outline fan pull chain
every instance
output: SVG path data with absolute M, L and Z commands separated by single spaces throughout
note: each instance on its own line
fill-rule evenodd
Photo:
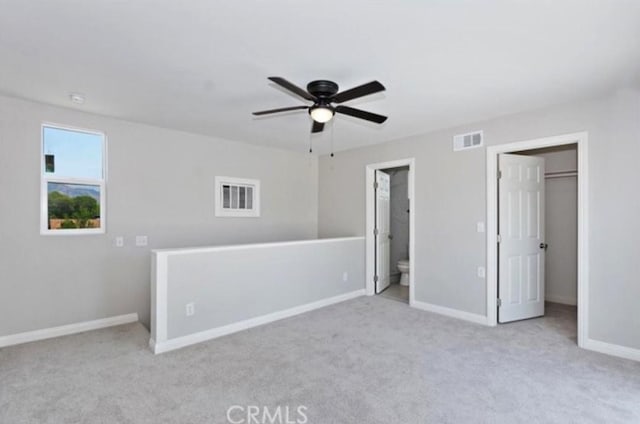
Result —
M 333 153 L 334 147 L 334 130 L 335 120 L 332 120 L 331 125 L 331 152 L 330 157 L 334 158 L 334 151 Z
M 313 135 L 309 134 L 309 153 L 311 154 L 313 152 L 312 145 L 312 136 Z

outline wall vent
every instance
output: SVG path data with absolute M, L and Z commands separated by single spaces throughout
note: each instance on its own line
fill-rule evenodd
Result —
M 483 145 L 483 131 L 475 131 L 473 132 L 457 135 L 453 137 L 453 150 L 457 151 L 484 146 Z

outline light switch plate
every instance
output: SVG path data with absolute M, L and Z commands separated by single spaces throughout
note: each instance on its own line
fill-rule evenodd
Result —
M 484 233 L 485 231 L 485 223 L 483 222 L 477 222 L 477 232 L 480 233 Z
M 146 236 L 136 236 L 135 243 L 136 241 L 136 246 L 140 247 L 147 246 L 148 244 L 148 237 Z
M 486 275 L 486 271 L 484 267 L 481 266 L 477 268 L 477 276 L 480 278 L 485 278 Z
M 122 236 L 116 236 L 114 240 L 114 245 L 119 248 L 124 247 L 124 237 Z

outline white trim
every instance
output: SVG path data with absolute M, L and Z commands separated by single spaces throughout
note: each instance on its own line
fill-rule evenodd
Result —
M 416 207 L 415 194 L 415 157 L 391 161 L 366 165 L 365 175 L 366 211 L 365 246 L 366 263 L 365 282 L 366 295 L 375 295 L 375 289 L 374 277 L 375 271 L 375 255 L 374 248 L 375 238 L 373 234 L 375 226 L 375 197 L 372 189 L 375 179 L 375 171 L 378 170 L 405 166 L 409 166 L 408 179 L 409 215 L 409 256 L 410 260 L 409 281 L 409 303 L 412 304 L 415 297 L 415 216 Z
M 637 349 L 628 347 L 587 338 L 583 346 L 582 347 L 586 349 L 601 353 L 631 360 L 640 361 L 640 349 Z
M 487 324 L 487 320 L 486 316 L 446 307 L 418 301 L 413 301 L 411 304 L 412 307 L 422 310 L 453 318 L 459 319 L 475 323 L 485 325 Z
M 151 251 L 154 253 L 161 253 L 171 255 L 176 255 L 198 253 L 203 253 L 224 251 L 239 250 L 258 248 L 268 248 L 286 246 L 326 243 L 341 241 L 364 239 L 363 235 L 353 237 L 331 238 L 291 241 L 260 243 L 216 246 L 202 247 L 197 247 L 166 249 L 155 249 Z
M 104 328 L 135 322 L 138 322 L 138 313 L 132 313 L 101 319 L 71 324 L 26 332 L 0 337 L 0 348 L 15 345 L 78 333 Z
M 156 340 L 161 343 L 167 340 L 168 318 L 168 259 L 171 252 L 156 252 L 155 250 L 152 254 L 151 268 L 151 275 L 153 279 L 151 281 L 151 336 Z
M 497 160 L 497 154 L 571 144 L 577 144 L 578 156 L 578 299 L 578 345 L 584 348 L 588 335 L 589 277 L 588 244 L 589 238 L 588 215 L 588 184 L 589 180 L 588 165 L 588 132 L 583 132 L 575 133 L 487 147 L 486 167 L 487 211 L 487 311 L 487 324 L 491 326 L 497 325 L 497 280 L 498 276 L 497 265 Z
M 261 180 L 221 176 L 215 176 L 215 217 L 260 217 L 260 199 L 261 195 L 260 190 L 260 181 Z M 223 208 L 223 195 L 222 186 L 226 184 L 229 185 L 252 187 L 252 209 L 241 209 Z
M 317 309 L 352 299 L 365 295 L 365 290 L 362 289 L 351 292 L 284 310 L 275 312 L 223 326 L 177 338 L 160 342 L 150 338 L 149 345 L 152 351 L 156 354 L 167 352 L 198 343 L 210 340 L 227 335 L 304 313 Z
M 106 196 L 107 174 L 107 136 L 105 132 L 100 131 L 62 125 L 49 122 L 42 122 L 40 133 L 40 167 L 39 172 L 41 185 L 40 190 L 40 234 L 44 236 L 55 235 L 61 235 L 65 236 L 72 235 L 93 235 L 106 233 Z M 51 176 L 47 176 L 45 170 L 44 131 L 45 128 L 59 129 L 65 131 L 82 133 L 100 136 L 102 137 L 102 179 L 83 179 L 67 177 Z M 48 227 L 48 182 L 67 184 L 75 184 L 99 186 L 100 190 L 100 228 L 73 229 L 61 230 L 50 230 Z
M 545 301 L 562 304 L 567 305 L 576 306 L 577 304 L 577 300 L 575 297 L 565 296 L 559 296 L 546 294 L 545 297 Z
M 43 121 L 42 126 L 54 127 L 59 129 L 68 131 L 79 132 L 95 135 L 102 135 L 106 137 L 106 133 L 102 131 L 81 127 L 65 125 L 57 123 L 50 121 Z

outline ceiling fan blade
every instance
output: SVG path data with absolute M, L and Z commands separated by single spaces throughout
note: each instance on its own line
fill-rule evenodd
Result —
M 380 124 L 386 121 L 388 117 L 377 114 L 345 106 L 340 105 L 335 108 L 335 112 L 344 114 L 374 122 Z
M 314 133 L 318 133 L 323 131 L 325 123 L 320 123 L 314 120 L 313 123 L 311 132 Z
M 268 77 L 268 79 L 277 84 L 299 96 L 306 100 L 315 101 L 317 98 L 309 93 L 305 90 L 299 87 L 283 78 L 279 77 Z
M 381 83 L 377 81 L 373 81 L 366 84 L 361 85 L 339 93 L 333 97 L 332 102 L 336 103 L 340 103 L 357 98 L 376 93 L 377 92 L 384 91 L 385 87 Z
M 252 114 L 257 116 L 275 113 L 290 111 L 297 110 L 308 109 L 308 106 L 295 106 L 293 107 L 288 107 L 262 111 L 254 112 Z

